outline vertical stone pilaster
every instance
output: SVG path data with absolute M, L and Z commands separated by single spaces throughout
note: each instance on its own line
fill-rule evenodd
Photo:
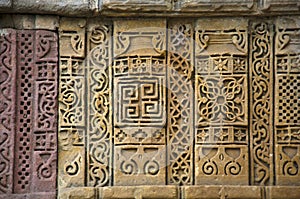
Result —
M 86 76 L 85 67 L 85 47 L 86 43 L 85 38 L 85 29 L 86 21 L 82 19 L 75 20 L 70 18 L 62 18 L 60 22 L 59 36 L 60 50 L 60 59 L 59 94 L 58 98 L 59 104 L 59 124 L 58 128 L 59 146 L 59 150 L 58 165 L 60 165 L 58 171 L 58 182 L 60 188 L 67 187 L 85 186 L 85 180 L 86 158 L 85 154 L 86 142 L 86 121 L 85 80 Z
M 194 108 L 193 99 L 193 86 L 192 79 L 194 67 L 193 61 L 194 49 L 194 41 L 193 37 L 194 33 L 194 28 L 193 23 L 182 21 L 174 20 L 169 22 L 168 33 L 168 102 L 168 126 L 167 128 L 168 132 L 167 136 L 168 146 L 168 184 L 185 185 L 189 185 L 193 184 L 193 174 L 194 170 L 193 165 L 193 156 L 194 138 L 193 133 L 194 121 L 193 114 Z
M 0 172 L 0 194 L 8 194 L 13 192 L 13 184 L 14 162 L 14 155 L 15 125 L 16 83 L 16 31 L 11 29 L 3 29 L 0 34 L 0 76 L 0 152 L 0 165 L 4 165 L 3 166 Z
M 300 17 L 289 18 L 291 17 L 281 17 L 276 20 L 275 54 L 275 63 L 274 67 L 275 73 L 275 128 L 274 132 L 275 136 L 274 142 L 275 148 L 274 156 L 275 158 L 275 175 L 276 185 L 300 185 L 300 179 L 299 170 L 300 162 L 300 88 L 300 44 L 299 40 L 300 36 L 300 29 L 299 25 L 300 21 Z
M 86 84 L 86 103 L 88 103 L 86 112 L 87 114 L 87 162 L 86 167 L 87 173 L 87 186 L 100 187 L 112 185 L 112 162 L 113 158 L 112 141 L 113 134 L 112 129 L 112 90 L 112 26 L 108 23 L 102 21 L 94 20 L 88 23 L 88 32 L 87 49 L 88 53 L 87 58 L 86 69 L 87 77 L 85 82 Z
M 248 61 L 248 34 L 247 29 L 248 21 L 234 18 L 232 19 L 206 19 L 197 21 L 196 30 L 195 79 L 195 152 L 195 172 L 196 184 L 206 185 L 223 184 L 247 185 L 249 176 L 248 125 L 249 127 L 248 114 Z
M 273 25 L 268 21 L 254 21 L 250 23 L 251 32 L 250 37 L 250 85 L 251 83 L 250 92 L 250 133 L 251 169 L 251 184 L 256 185 L 272 185 L 274 173 L 273 167 L 274 163 L 273 158 L 273 112 L 273 55 Z

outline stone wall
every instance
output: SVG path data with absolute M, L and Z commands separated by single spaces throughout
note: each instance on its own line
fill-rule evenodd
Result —
M 234 0 L 221 2 L 200 0 L 178 1 L 167 0 L 143 1 L 134 0 L 72 1 L 45 1 L 1 0 L 0 6 L 0 65 L 0 198 L 268 198 L 300 198 L 300 34 L 300 3 L 296 0 L 273 1 L 269 0 Z
M 229 0 L 225 1 L 211 0 L 132 0 L 66 0 L 62 1 L 54 0 L 0 0 L 0 10 L 7 13 L 17 13 L 50 14 L 76 16 L 101 16 L 105 15 L 112 16 L 135 16 L 139 15 L 158 16 L 170 16 L 174 17 L 179 15 L 184 16 L 205 16 L 209 15 L 214 16 L 225 15 L 229 16 L 236 15 L 251 15 L 255 16 L 260 15 L 277 15 L 285 13 L 286 14 L 299 14 L 300 5 L 298 0 Z

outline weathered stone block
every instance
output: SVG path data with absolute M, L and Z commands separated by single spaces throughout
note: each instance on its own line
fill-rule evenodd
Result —
M 214 13 L 226 12 L 230 11 L 231 12 L 249 12 L 254 10 L 256 1 L 254 0 L 229 0 L 225 1 L 215 0 L 181 0 L 179 1 L 178 2 L 179 6 L 178 10 L 186 12 L 212 12 L 210 13 L 216 12 Z
M 275 187 L 270 186 L 265 188 L 266 190 L 266 198 L 269 199 L 283 199 L 281 198 L 290 199 L 299 199 L 300 197 L 300 187 L 298 186 L 273 186 Z
M 96 1 L 82 0 L 66 0 L 62 1 L 58 0 L 37 0 L 39 1 L 33 0 L 14 0 L 13 4 L 14 8 L 14 11 L 19 12 L 43 13 L 52 14 L 61 14 L 76 15 L 83 14 L 88 15 L 92 15 L 95 10 L 96 6 Z
M 123 187 L 111 187 L 99 188 L 99 194 L 100 198 L 107 199 L 116 199 L 137 198 L 142 198 L 161 199 L 161 198 L 168 199 L 175 199 L 179 198 L 179 191 L 178 187 L 174 186 L 137 186 L 135 187 L 125 186 Z
M 230 198 L 251 199 L 260 199 L 263 197 L 261 187 L 251 186 L 215 186 L 211 185 L 213 186 L 188 186 L 183 188 L 182 193 L 183 198 L 188 199 L 202 199 L 221 198 Z
M 298 0 L 261 0 L 261 3 L 259 8 L 263 11 L 267 13 L 274 12 L 289 12 L 287 13 L 298 12 L 299 14 L 300 8 L 300 1 Z
M 61 199 L 97 199 L 100 197 L 97 197 L 96 192 L 97 190 L 94 188 L 90 188 L 84 187 L 86 188 L 80 187 L 76 188 L 72 188 L 66 189 L 59 193 L 58 198 Z
M 135 12 L 156 11 L 170 11 L 171 7 L 171 1 L 167 0 L 150 0 L 146 1 L 138 0 L 103 0 L 102 6 L 101 4 L 100 6 L 100 10 L 110 10 L 114 11 Z
M 58 16 L 46 15 L 36 15 L 35 22 L 35 28 L 37 29 L 41 29 L 56 30 L 59 26 L 59 18 Z

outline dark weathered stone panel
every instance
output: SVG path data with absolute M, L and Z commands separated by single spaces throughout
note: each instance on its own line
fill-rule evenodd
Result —
M 213 12 L 217 13 L 228 12 L 241 12 L 245 13 L 253 11 L 255 11 L 256 5 L 256 1 L 254 0 L 228 0 L 224 1 L 216 0 L 179 0 L 178 3 L 179 4 L 178 8 L 180 11 L 187 12 L 209 12 L 213 13 Z
M 101 5 L 100 6 L 100 11 L 101 9 L 105 10 L 118 11 L 130 12 L 132 11 L 136 12 L 153 11 L 169 11 L 171 8 L 171 1 L 167 0 L 150 0 L 146 1 L 128 0 L 103 0 Z
M 263 11 L 265 13 L 272 13 L 270 12 L 280 13 L 284 12 L 290 14 L 294 12 L 295 13 L 299 13 L 300 9 L 300 1 L 298 0 L 260 0 L 260 5 L 259 9 Z
M 13 2 L 14 12 L 29 12 L 33 13 L 54 14 L 60 14 L 77 15 L 81 14 L 88 15 L 92 15 L 94 11 L 95 11 L 97 6 L 96 1 L 84 0 L 76 0 L 68 1 L 64 0 L 60 1 L 61 0 L 38 0 L 40 1 L 32 0 L 14 0 Z

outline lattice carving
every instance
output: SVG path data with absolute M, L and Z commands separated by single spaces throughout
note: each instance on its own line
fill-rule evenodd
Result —
M 33 116 L 33 88 L 34 84 L 33 79 L 34 71 L 34 55 L 33 51 L 34 47 L 34 31 L 20 31 L 16 36 L 20 39 L 17 43 L 18 48 L 17 49 L 18 56 L 17 61 L 20 67 L 18 75 L 18 79 L 20 79 L 19 86 L 17 91 L 19 100 L 17 108 L 17 129 L 16 135 L 17 139 L 16 146 L 17 153 L 15 157 L 15 161 L 17 165 L 21 165 L 15 171 L 15 185 L 15 190 L 20 193 L 25 193 L 30 191 L 30 174 L 32 169 L 30 160 L 32 159 L 32 147 L 30 143 L 32 142 L 30 132 L 32 132 Z
M 250 56 L 251 64 L 251 90 L 250 88 L 252 106 L 251 113 L 251 123 L 250 130 L 251 134 L 252 168 L 252 177 L 251 182 L 254 184 L 266 185 L 273 183 L 272 168 L 273 161 L 271 155 L 274 152 L 271 145 L 273 136 L 272 119 L 273 110 L 272 105 L 272 95 L 273 91 L 272 86 L 272 74 L 273 74 L 271 65 L 272 63 L 272 49 L 273 33 L 272 26 L 267 22 L 253 22 L 251 25 L 251 52 Z
M 192 96 L 193 89 L 191 80 L 193 71 L 193 33 L 194 35 L 193 24 L 173 21 L 173 22 L 169 24 L 169 38 L 168 61 L 168 86 L 169 90 L 168 95 L 168 151 L 169 158 L 168 175 L 168 183 L 171 184 L 185 185 L 192 184 L 193 180 L 192 174 L 193 172 L 193 158 L 192 154 L 193 146 L 193 118 L 192 114 L 193 106 L 193 94 Z
M 248 150 L 247 146 L 248 134 L 247 128 L 248 124 L 248 96 L 247 91 L 248 87 L 247 72 L 248 68 L 247 53 L 247 21 L 240 21 L 238 26 L 236 20 L 198 20 L 196 30 L 196 51 L 195 64 L 196 68 L 195 87 L 196 106 L 195 117 L 196 121 L 195 128 L 196 143 L 195 156 L 196 172 L 195 170 L 196 184 L 212 184 L 217 180 L 217 184 L 248 184 Z

